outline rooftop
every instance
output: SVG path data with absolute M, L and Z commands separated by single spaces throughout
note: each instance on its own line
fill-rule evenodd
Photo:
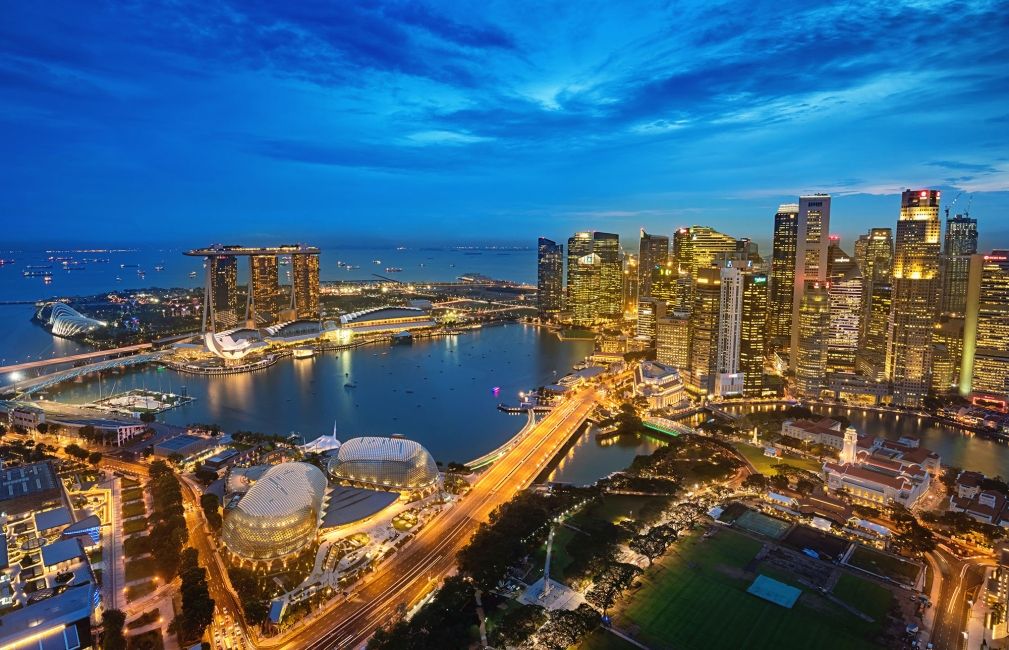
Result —
M 331 494 L 323 520 L 322 527 L 326 528 L 343 526 L 366 518 L 377 513 L 396 502 L 399 497 L 398 493 L 350 487 L 339 486 L 334 488 Z
M 59 594 L 5 614 L 0 622 L 0 647 L 6 647 L 21 643 L 21 647 L 38 647 L 46 650 L 51 647 L 43 641 L 36 646 L 26 643 L 27 638 L 41 631 L 65 626 L 58 638 L 62 639 L 63 634 L 68 636 L 67 641 L 76 641 L 77 629 L 71 624 L 90 615 L 93 599 L 93 586 L 88 584 L 71 587 Z M 81 647 L 78 640 L 76 644 L 68 643 L 65 647 Z
M 202 442 L 206 439 L 190 434 L 182 434 L 158 443 L 158 447 L 176 451 L 181 450 L 192 444 Z
M 26 496 L 58 488 L 59 484 L 51 465 L 47 462 L 41 462 L 27 465 L 12 467 L 5 467 L 0 475 L 0 501 Z
M 41 532 L 72 523 L 73 519 L 69 511 L 65 506 L 53 509 L 35 513 L 35 521 L 36 529 Z
M 56 541 L 42 546 L 41 551 L 43 564 L 48 567 L 77 558 L 83 557 L 84 552 L 81 544 L 79 540 L 75 538 Z

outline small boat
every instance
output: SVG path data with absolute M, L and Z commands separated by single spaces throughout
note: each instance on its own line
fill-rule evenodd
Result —
M 403 270 L 402 268 L 396 267 L 387 267 L 386 269 L 385 267 L 385 272 L 389 273 L 393 273 L 402 272 Z
M 165 266 L 163 265 L 156 265 L 154 268 L 155 271 L 160 272 L 164 271 L 165 270 Z
M 357 387 L 356 383 L 350 383 L 350 382 L 344 384 L 344 388 L 347 389 L 355 388 Z
M 372 260 L 374 264 L 379 265 L 383 264 L 381 263 L 383 262 L 379 259 L 376 259 Z
M 197 273 L 196 271 L 192 271 L 188 274 L 190 278 L 195 278 L 197 277 Z

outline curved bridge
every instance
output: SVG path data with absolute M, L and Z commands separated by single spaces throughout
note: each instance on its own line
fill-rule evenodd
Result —
M 7 393 L 15 393 L 19 396 L 29 395 L 66 381 L 76 379 L 77 377 L 118 367 L 123 367 L 147 363 L 158 360 L 168 353 L 168 351 L 156 351 L 105 360 L 65 370 L 59 371 L 39 377 L 26 379 L 1 387 L 0 392 Z

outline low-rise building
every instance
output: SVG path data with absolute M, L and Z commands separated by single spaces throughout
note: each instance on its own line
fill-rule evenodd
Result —
M 646 398 L 650 407 L 654 409 L 675 408 L 684 405 L 688 400 L 685 388 L 678 369 L 674 366 L 655 361 L 644 361 L 635 368 L 635 393 Z
M 826 462 L 823 466 L 823 476 L 830 491 L 844 491 L 852 500 L 878 505 L 885 505 L 897 503 L 910 508 L 927 493 L 931 480 L 931 473 L 920 464 L 877 454 L 879 448 L 859 449 L 857 431 L 852 427 L 848 427 L 845 432 L 843 445 L 838 462 Z
M 948 510 L 952 512 L 962 512 L 979 522 L 1009 528 L 1009 501 L 1003 493 L 993 490 L 980 490 L 971 498 L 965 498 L 954 495 L 951 496 L 948 505 Z
M 822 418 L 818 420 L 801 419 L 797 420 L 788 419 L 782 423 L 781 434 L 790 437 L 816 444 L 820 444 L 838 449 L 843 448 L 844 433 L 839 422 L 829 418 Z

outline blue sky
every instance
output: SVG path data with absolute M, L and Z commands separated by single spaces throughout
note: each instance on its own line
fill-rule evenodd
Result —
M 971 192 L 985 247 L 1009 244 L 1009 4 L 978 2 L 741 3 L 693 2 L 482 2 L 478 3 L 180 2 L 7 2 L 0 26 L 0 140 L 6 164 L 0 178 L 0 207 L 10 240 L 167 241 L 198 243 L 220 240 L 410 241 L 529 240 L 593 227 L 631 235 L 640 225 L 661 233 L 696 222 L 766 243 L 775 206 L 800 192 L 827 191 L 835 194 L 832 230 L 848 241 L 860 230 L 895 223 L 902 187 L 940 187 L 947 198 Z

